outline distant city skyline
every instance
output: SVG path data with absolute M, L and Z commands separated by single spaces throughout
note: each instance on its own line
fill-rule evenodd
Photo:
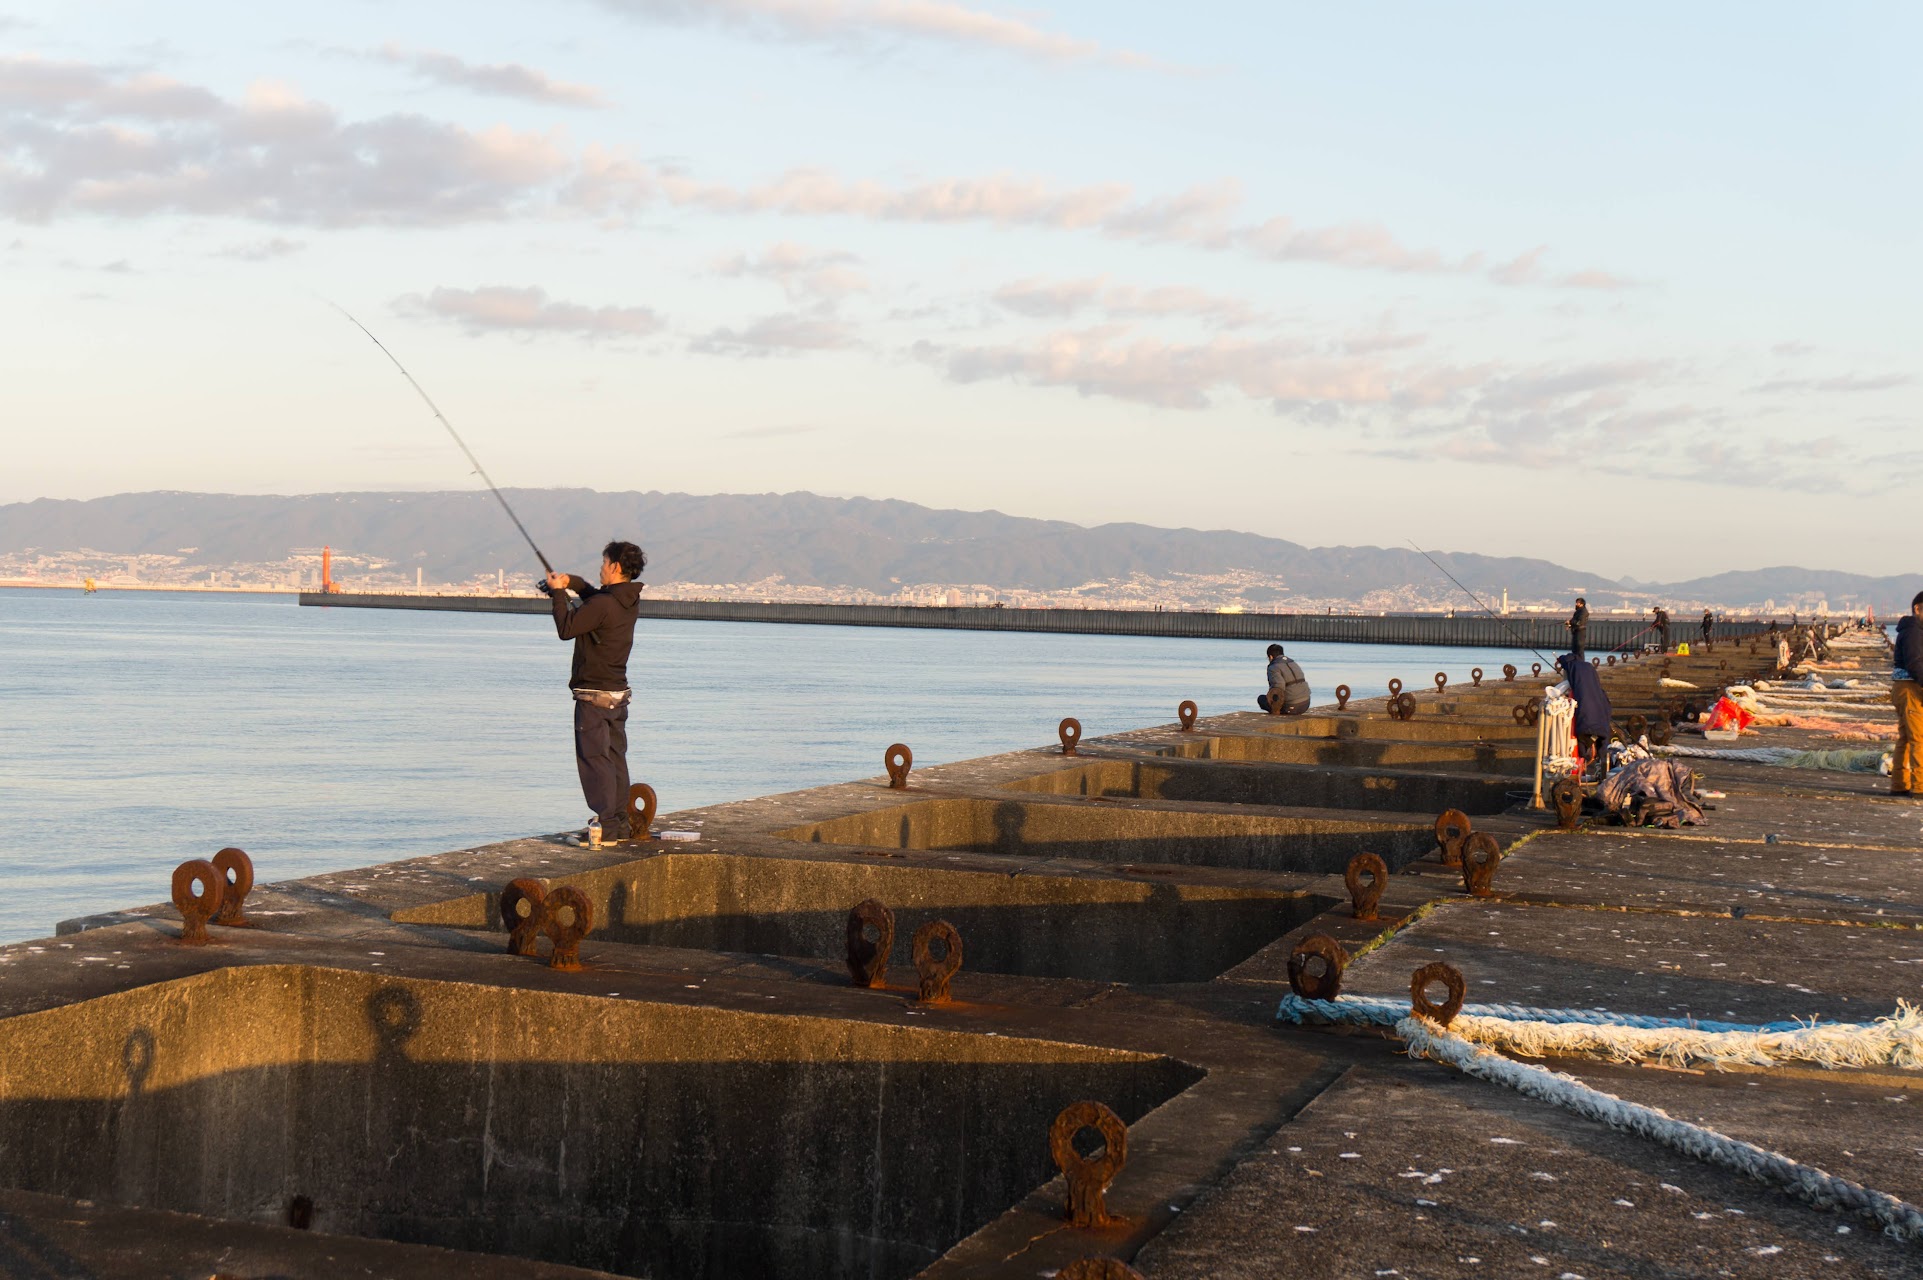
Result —
M 0 502 L 165 489 L 251 493 L 435 489 L 475 483 L 410 389 L 322 295 L 365 320 L 418 376 L 504 484 L 723 493 L 815 491 L 1073 521 L 1244 530 L 1306 544 L 1422 545 L 1587 564 L 1613 576 L 1666 581 L 1793 562 L 1882 576 L 1911 571 L 1923 491 L 1918 142 L 1923 95 L 1907 65 L 1923 15 L 1900 5 L 1557 8 L 1073 3 L 1000 7 L 966 0 L 626 0 L 320 7 L 0 0 L 0 338 L 9 354 Z

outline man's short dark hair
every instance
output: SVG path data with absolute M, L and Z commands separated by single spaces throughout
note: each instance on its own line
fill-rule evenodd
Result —
M 640 547 L 632 543 L 618 540 L 607 544 L 603 551 L 603 559 L 621 567 L 625 580 L 634 581 L 645 568 L 647 562 L 645 554 Z
M 1911 604 L 1912 610 L 1919 605 L 1923 605 L 1923 592 L 1919 592 L 1913 599 Z
M 1284 655 L 1284 647 L 1278 643 L 1271 643 L 1266 650 L 1266 655 L 1271 659 Z

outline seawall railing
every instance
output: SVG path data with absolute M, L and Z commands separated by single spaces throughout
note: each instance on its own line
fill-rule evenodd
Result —
M 641 617 L 682 620 L 1230 639 L 1260 641 L 1536 648 L 1547 652 L 1566 648 L 1568 637 L 1563 618 L 1540 615 L 1494 617 L 1429 614 L 1278 614 L 1098 609 L 955 607 L 658 600 L 641 600 Z M 299 604 L 312 606 L 525 614 L 545 614 L 551 609 L 547 599 L 526 596 L 363 594 L 302 592 Z M 1587 646 L 1597 652 L 1654 640 L 1642 619 L 1591 618 Z M 1718 637 L 1749 635 L 1766 630 L 1766 622 L 1719 622 Z M 1672 643 L 1697 639 L 1694 620 L 1672 622 Z

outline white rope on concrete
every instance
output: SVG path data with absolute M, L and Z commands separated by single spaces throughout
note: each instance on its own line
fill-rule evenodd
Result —
M 1432 1021 L 1412 1014 L 1395 1027 L 1412 1057 L 1426 1057 L 1621 1130 L 1663 1144 L 1692 1157 L 1777 1186 L 1817 1208 L 1847 1210 L 1880 1224 L 1885 1234 L 1906 1241 L 1923 1240 L 1923 1209 L 1887 1194 L 1704 1127 L 1676 1119 L 1659 1109 L 1634 1103 L 1596 1089 L 1571 1076 L 1512 1061 L 1491 1050 L 1474 1045 Z
M 1519 1006 L 1466 1006 L 1449 1025 L 1450 1032 L 1468 1041 L 1532 1057 L 1585 1054 L 1620 1062 L 1654 1061 L 1671 1066 L 1695 1065 L 1767 1067 L 1794 1060 L 1829 1067 L 1923 1067 L 1923 1010 L 1899 1000 L 1896 1013 L 1869 1023 L 1781 1023 L 1749 1025 L 1616 1015 L 1605 1011 L 1536 1009 Z M 1292 994 L 1283 1000 L 1280 1015 L 1299 1022 L 1309 1012 L 1327 1020 L 1396 1026 L 1408 1013 L 1407 1003 L 1342 997 L 1335 1001 L 1303 1001 Z

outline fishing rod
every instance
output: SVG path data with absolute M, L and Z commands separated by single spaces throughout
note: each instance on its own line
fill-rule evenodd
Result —
M 1459 589 L 1469 596 L 1486 615 L 1503 627 L 1520 648 L 1524 648 L 1533 653 L 1551 669 L 1555 669 L 1556 664 L 1522 638 L 1505 619 L 1492 610 L 1472 591 L 1429 554 L 1417 545 L 1412 539 L 1408 544 L 1427 560 Z
M 478 459 L 421 385 L 384 344 L 363 324 L 343 307 L 323 298 L 359 329 L 394 365 L 427 405 L 473 466 L 475 474 L 479 475 L 527 542 L 546 572 L 552 574 L 554 570 L 504 496 L 491 479 Z

